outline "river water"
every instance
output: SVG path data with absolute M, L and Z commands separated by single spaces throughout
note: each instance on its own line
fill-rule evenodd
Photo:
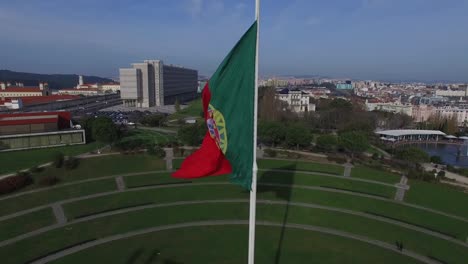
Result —
M 467 145 L 452 145 L 437 143 L 439 144 L 427 143 L 421 143 L 416 145 L 422 149 L 431 156 L 440 156 L 443 161 L 448 164 L 460 167 L 468 168 L 468 149 Z

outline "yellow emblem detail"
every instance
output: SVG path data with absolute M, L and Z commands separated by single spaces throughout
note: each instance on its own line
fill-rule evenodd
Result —
M 226 125 L 224 118 L 221 112 L 216 109 L 209 103 L 208 110 L 208 117 L 206 121 L 208 130 L 211 136 L 215 141 L 221 151 L 225 154 L 227 150 L 228 142 L 227 134 Z

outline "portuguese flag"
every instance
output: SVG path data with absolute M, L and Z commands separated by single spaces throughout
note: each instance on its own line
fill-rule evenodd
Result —
M 253 164 L 254 120 L 255 71 L 256 51 L 257 22 L 255 22 L 232 49 L 202 90 L 203 111 L 207 127 L 207 132 L 200 148 L 184 160 L 179 170 L 171 175 L 177 178 L 196 178 L 229 174 L 232 182 L 237 183 L 250 190 L 251 188 Z

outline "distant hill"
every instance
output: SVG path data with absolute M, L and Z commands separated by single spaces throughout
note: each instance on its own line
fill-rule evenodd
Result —
M 49 84 L 49 88 L 53 89 L 70 88 L 75 87 L 78 83 L 79 76 L 75 74 L 38 74 L 32 73 L 16 72 L 8 70 L 0 70 L 0 82 L 10 82 L 14 84 L 14 82 L 22 82 L 26 86 L 37 86 L 39 82 L 46 82 Z M 112 82 L 113 80 L 107 78 L 103 78 L 94 76 L 83 76 L 85 83 L 101 83 Z

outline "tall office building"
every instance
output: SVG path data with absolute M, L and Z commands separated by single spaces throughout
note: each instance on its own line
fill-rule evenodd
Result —
M 162 106 L 166 104 L 174 104 L 176 100 L 183 102 L 191 100 L 197 97 L 198 77 L 198 71 L 171 65 L 165 65 L 161 60 L 145 60 L 144 62 L 132 64 L 132 68 L 126 68 L 120 69 L 121 97 L 125 106 L 140 107 L 145 108 L 155 106 Z

